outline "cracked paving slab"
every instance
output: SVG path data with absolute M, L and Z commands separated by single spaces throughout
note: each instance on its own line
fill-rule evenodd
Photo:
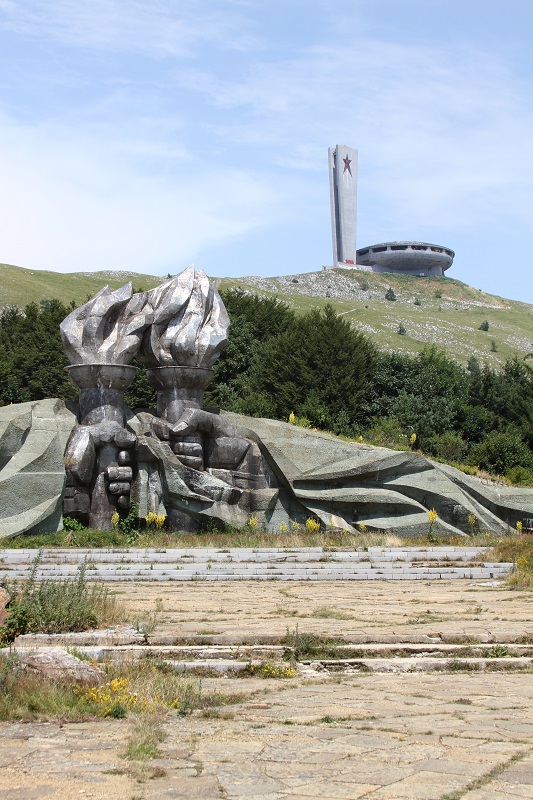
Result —
M 532 797 L 533 775 L 533 685 L 528 674 L 476 674 L 337 676 L 312 681 L 299 678 L 285 681 L 229 678 L 204 678 L 204 690 L 244 691 L 249 695 L 239 704 L 184 717 L 170 716 L 162 724 L 167 738 L 161 745 L 161 756 L 150 762 L 150 776 L 139 784 L 121 757 L 133 720 L 101 720 L 78 723 L 3 723 L 0 727 L 1 799 L 76 797 L 149 800 L 163 798 L 274 800 L 308 798 L 394 800 L 402 798 L 441 800 L 449 796 L 469 799 Z M 509 765 L 485 785 L 467 789 L 502 765 Z
M 363 798 L 370 800 L 472 800 L 533 798 L 533 681 L 528 673 L 461 673 L 339 674 L 281 680 L 231 677 L 202 678 L 202 690 L 244 694 L 239 704 L 197 711 L 186 717 L 169 714 L 162 723 L 167 738 L 160 745 L 160 757 L 150 761 L 143 779 L 131 772 L 122 755 L 135 720 L 101 719 L 74 724 L 56 722 L 0 723 L 0 800 L 95 798 L 99 800 L 154 800 L 159 797 L 204 800 L 352 800 Z M 280 595 L 280 585 L 168 586 L 119 587 L 133 610 L 147 610 L 159 596 L 165 608 L 158 635 L 191 636 L 208 627 L 229 636 L 239 630 L 253 634 L 282 633 L 295 622 L 283 614 L 286 608 L 297 610 L 300 630 L 341 636 L 360 630 L 382 635 L 434 631 L 489 635 L 500 622 L 509 635 L 532 635 L 531 594 L 466 584 L 402 585 L 400 592 L 391 584 L 361 588 L 331 585 L 317 593 L 317 587 L 299 583 Z M 312 616 L 323 606 L 339 611 L 345 618 Z M 441 617 L 438 624 L 414 613 L 417 605 Z

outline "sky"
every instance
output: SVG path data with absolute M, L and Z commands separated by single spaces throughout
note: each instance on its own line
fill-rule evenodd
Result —
M 279 275 L 313 271 L 332 263 L 327 148 L 339 143 L 359 150 L 357 247 L 393 240 L 422 240 L 453 248 L 457 256 L 447 275 L 500 296 L 533 302 L 532 258 L 533 166 L 533 1 L 525 0 L 167 0 L 0 0 L 0 262 L 56 271 L 128 270 L 155 275 L 174 274 L 192 263 L 212 276 Z

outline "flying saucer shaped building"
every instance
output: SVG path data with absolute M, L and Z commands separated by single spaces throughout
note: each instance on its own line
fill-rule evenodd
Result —
M 452 265 L 455 254 L 453 250 L 443 246 L 424 242 L 406 241 L 396 241 L 377 244 L 357 250 L 356 257 L 357 265 L 369 267 L 375 272 L 388 272 L 408 274 L 422 277 L 429 276 L 443 276 L 445 271 Z

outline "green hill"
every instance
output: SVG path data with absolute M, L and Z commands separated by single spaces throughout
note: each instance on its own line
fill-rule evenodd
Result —
M 429 278 L 338 269 L 271 278 L 253 277 L 216 279 L 219 288 L 237 287 L 263 295 L 280 297 L 298 312 L 331 303 L 339 313 L 346 315 L 354 327 L 369 334 L 382 350 L 418 353 L 427 344 L 434 343 L 443 347 L 453 357 L 464 363 L 472 355 L 496 365 L 516 353 L 523 354 L 533 352 L 533 305 L 490 295 L 452 278 Z M 61 274 L 49 271 L 30 270 L 10 265 L 0 265 L 0 306 L 23 306 L 29 302 L 55 298 L 80 304 L 106 284 L 116 288 L 131 280 L 136 290 L 152 288 L 160 283 L 163 278 L 131 272 L 106 271 Z M 384 295 L 391 287 L 397 301 L 386 300 Z M 488 321 L 488 331 L 480 330 L 478 326 Z M 398 333 L 401 324 L 406 334 Z
M 451 278 L 424 278 L 389 273 L 383 274 L 354 270 L 338 269 L 272 278 L 252 277 L 217 280 L 219 288 L 237 287 L 264 295 L 279 297 L 297 311 L 305 311 L 312 307 L 331 303 L 339 313 L 345 314 L 355 328 L 370 335 L 381 350 L 417 353 L 426 345 L 434 343 L 444 348 L 455 359 L 465 362 L 473 355 L 496 366 L 512 355 L 533 352 L 533 305 L 491 295 Z M 385 294 L 391 287 L 396 297 L 395 301 L 385 299 Z M 480 330 L 478 326 L 488 321 L 488 331 Z M 398 333 L 401 324 L 406 334 Z
M 106 284 L 115 289 L 130 281 L 136 289 L 146 290 L 158 285 L 163 279 L 132 272 L 103 271 L 99 272 L 58 273 L 50 271 L 32 270 L 12 265 L 0 264 L 0 307 L 11 306 L 23 306 L 33 301 L 38 302 L 44 299 L 59 299 L 66 303 L 73 300 L 78 304 L 85 302 L 88 296 L 92 296 Z

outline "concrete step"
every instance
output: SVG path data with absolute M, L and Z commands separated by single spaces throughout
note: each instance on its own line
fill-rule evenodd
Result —
M 136 660 L 144 658 L 161 659 L 176 661 L 199 660 L 261 660 L 289 658 L 294 649 L 286 645 L 110 645 L 80 644 L 75 647 L 76 652 L 83 654 L 86 658 L 102 661 Z M 377 643 L 356 645 L 352 644 L 330 645 L 337 657 L 326 660 L 319 659 L 321 663 L 348 663 L 354 660 L 374 660 L 410 658 L 425 659 L 446 658 L 489 659 L 493 661 L 511 658 L 533 658 L 533 645 L 508 643 L 478 644 L 413 644 L 402 642 L 398 644 L 385 644 Z M 18 637 L 12 648 L 20 655 L 38 651 L 45 651 L 58 646 L 57 640 L 41 644 L 29 641 L 27 636 Z
M 339 647 L 336 653 L 339 657 L 301 659 L 295 662 L 291 658 L 291 649 L 283 646 L 250 646 L 232 647 L 210 646 L 152 646 L 124 645 L 115 647 L 77 646 L 73 653 L 98 662 L 125 661 L 149 658 L 163 662 L 180 671 L 209 676 L 236 674 L 246 672 L 250 665 L 257 666 L 267 663 L 283 666 L 294 665 L 301 674 L 313 677 L 323 674 L 350 673 L 457 672 L 489 671 L 500 672 L 533 671 L 533 647 L 525 645 L 504 645 L 499 643 L 490 647 L 453 645 L 434 645 L 418 650 L 412 645 L 392 646 L 387 644 L 380 647 L 375 644 L 358 647 L 358 655 L 354 656 L 346 645 Z M 19 641 L 26 637 L 20 637 L 10 650 L 22 657 L 36 651 L 43 652 L 54 649 L 50 646 L 33 647 Z
M 196 652 L 209 648 L 236 649 L 263 647 L 268 650 L 286 651 L 286 634 L 247 633 L 195 634 L 179 637 L 155 632 L 146 637 L 131 626 L 119 626 L 115 628 L 57 634 L 35 633 L 25 634 L 16 638 L 13 646 L 28 649 L 37 649 L 61 646 L 79 649 L 93 647 L 97 649 L 137 649 L 141 655 L 150 653 L 150 648 L 169 648 L 173 650 L 181 647 Z M 343 633 L 341 637 L 326 640 L 329 644 L 337 646 L 339 654 L 356 646 L 360 650 L 383 652 L 396 652 L 407 649 L 413 653 L 441 648 L 444 653 L 447 646 L 506 645 L 510 648 L 516 646 L 528 648 L 533 647 L 533 637 L 516 632 L 497 637 L 489 631 L 478 633 L 449 633 L 439 632 L 390 634 L 380 633 Z
M 319 548 L 242 548 L 154 549 L 116 548 L 92 549 L 10 550 L 0 550 L 0 578 L 24 580 L 33 572 L 36 580 L 74 578 L 81 565 L 86 564 L 86 580 L 119 581 L 189 581 L 278 580 L 283 581 L 316 580 L 445 580 L 450 579 L 499 580 L 513 569 L 512 563 L 492 563 L 482 561 L 488 548 L 470 547 L 432 547 L 370 548 L 366 550 L 333 550 Z
M 157 549 L 143 548 L 53 548 L 39 551 L 35 549 L 0 549 L 0 562 L 7 564 L 32 564 L 38 556 L 41 564 L 50 562 L 55 564 L 68 563 L 75 564 L 86 563 L 159 563 L 248 562 L 252 563 L 299 562 L 336 562 L 340 561 L 381 563 L 396 562 L 448 562 L 459 563 L 482 558 L 489 548 L 477 547 L 434 547 L 372 548 L 356 550 L 323 548 L 222 548 L 218 549 L 208 548 L 161 548 Z
M 518 657 L 492 658 L 478 658 L 474 657 L 460 658 L 409 657 L 401 658 L 371 658 L 336 660 L 332 659 L 328 660 L 324 659 L 313 661 L 300 661 L 301 672 L 310 676 L 318 675 L 322 672 L 330 673 L 360 673 L 451 672 L 468 672 L 489 671 L 493 672 L 522 671 L 533 672 L 533 658 Z

